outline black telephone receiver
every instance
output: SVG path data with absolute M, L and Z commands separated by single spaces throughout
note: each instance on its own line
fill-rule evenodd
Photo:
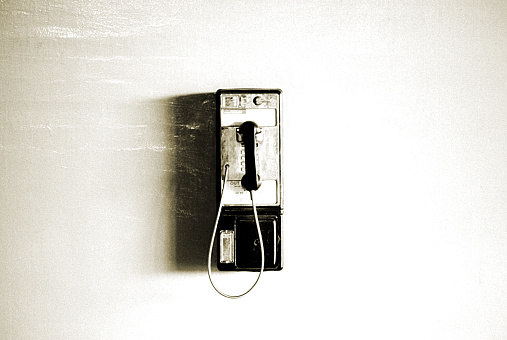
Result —
M 217 90 L 217 114 L 220 122 L 217 126 L 217 132 L 219 149 L 217 163 L 218 201 L 222 200 L 223 204 L 218 222 L 219 241 L 217 266 L 219 270 L 230 271 L 261 271 L 261 248 L 249 192 L 254 191 L 259 222 L 264 248 L 264 270 L 281 270 L 283 266 L 283 243 L 282 226 L 283 204 L 282 166 L 281 89 L 230 89 L 232 90 Z
M 258 125 L 254 122 L 250 121 L 246 121 L 240 125 L 238 130 L 238 134 L 241 135 L 241 139 L 243 143 L 245 151 L 245 174 L 240 182 L 245 189 L 250 191 L 259 189 L 261 182 L 260 177 L 257 172 L 256 161 L 256 147 L 257 145 L 256 136 L 258 129 Z

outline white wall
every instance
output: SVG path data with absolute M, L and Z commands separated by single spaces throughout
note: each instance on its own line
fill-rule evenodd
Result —
M 9 0 L 0 2 L 0 331 L 4 339 L 115 339 L 226 338 L 239 335 L 246 338 L 432 339 L 501 339 L 507 337 L 507 4 L 502 1 L 154 1 Z M 212 96 L 186 96 L 235 87 L 277 87 L 285 91 L 286 163 L 285 267 L 282 272 L 266 273 L 251 294 L 240 300 L 226 300 L 211 290 L 204 266 L 214 215 L 214 121 Z M 243 273 L 216 277 L 222 288 L 242 290 L 253 277 Z

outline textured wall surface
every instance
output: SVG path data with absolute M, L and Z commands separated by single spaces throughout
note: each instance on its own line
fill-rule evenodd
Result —
M 504 1 L 455 0 L 447 1 L 204 1 L 0 0 L 0 331 L 2 339 L 163 339 L 179 337 L 244 338 L 434 339 L 504 339 L 507 335 L 507 6 Z M 282 88 L 285 101 L 285 268 L 281 272 L 265 274 L 256 288 L 245 298 L 233 301 L 222 298 L 210 287 L 205 270 L 207 249 L 215 214 L 215 139 L 214 90 L 235 87 Z M 256 275 L 216 273 L 217 284 L 234 294 L 249 286 Z

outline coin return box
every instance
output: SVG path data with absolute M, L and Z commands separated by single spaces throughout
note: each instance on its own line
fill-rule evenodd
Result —
M 261 261 L 261 249 L 254 218 L 250 215 L 242 215 L 238 216 L 223 216 L 219 225 L 219 256 L 217 265 L 219 270 L 237 270 L 258 271 Z M 264 247 L 265 259 L 264 266 L 264 270 L 280 270 L 282 266 L 281 259 L 282 240 L 280 220 L 278 216 L 270 215 L 259 215 L 259 220 Z M 231 227 L 232 225 L 233 229 L 227 229 Z

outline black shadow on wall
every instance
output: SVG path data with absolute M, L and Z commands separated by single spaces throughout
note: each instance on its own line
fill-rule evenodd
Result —
M 167 196 L 172 198 L 168 202 L 169 221 L 172 221 L 168 227 L 168 262 L 170 270 L 179 271 L 205 271 L 207 267 L 207 258 L 210 240 L 216 213 L 216 105 L 214 93 L 201 93 L 168 98 L 164 106 L 167 108 L 168 136 L 167 180 Z

